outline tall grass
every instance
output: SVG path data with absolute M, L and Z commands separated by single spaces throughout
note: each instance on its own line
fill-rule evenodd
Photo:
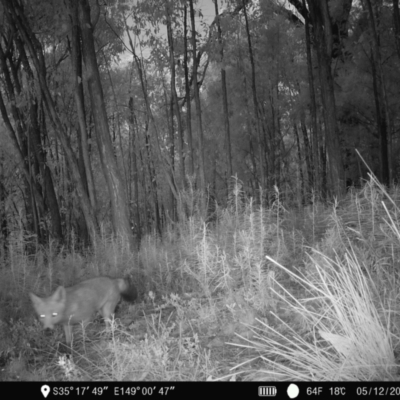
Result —
M 70 285 L 86 277 L 97 275 L 132 275 L 141 295 L 138 304 L 123 309 L 111 339 L 99 335 L 89 347 L 78 337 L 74 357 L 76 370 L 65 362 L 57 365 L 57 379 L 72 379 L 215 380 L 221 379 L 304 380 L 397 380 L 398 327 L 400 251 L 399 191 L 395 188 L 389 193 L 372 178 L 362 190 L 352 192 L 344 199 L 331 205 L 316 203 L 303 208 L 288 207 L 277 188 L 268 197 L 275 200 L 270 207 L 261 206 L 262 200 L 247 198 L 239 180 L 233 182 L 226 207 L 215 207 L 213 218 L 206 220 L 198 213 L 188 215 L 181 210 L 179 223 L 169 226 L 161 237 L 153 235 L 144 236 L 137 254 L 130 253 L 129 246 L 102 231 L 98 243 L 87 253 L 58 251 L 50 245 L 35 252 L 35 257 L 27 256 L 23 246 L 11 244 L 2 289 L 8 285 L 12 305 L 6 319 L 14 329 L 13 335 L 25 338 L 25 345 L 15 340 L 13 346 L 27 358 L 37 360 L 37 353 L 54 352 L 40 340 L 40 327 L 32 323 L 32 311 L 26 293 L 32 290 L 39 294 L 51 293 L 58 284 Z M 197 209 L 196 193 L 192 190 L 182 194 L 182 199 L 192 211 Z M 46 356 L 34 369 L 36 376 L 50 361 Z M 100 325 L 93 324 L 92 338 Z M 15 319 L 27 322 L 17 325 Z

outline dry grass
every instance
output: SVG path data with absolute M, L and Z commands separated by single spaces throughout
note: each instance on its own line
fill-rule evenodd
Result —
M 274 195 L 275 203 L 269 208 L 261 207 L 243 194 L 239 181 L 233 186 L 227 208 L 215 210 L 216 222 L 208 223 L 195 215 L 166 230 L 162 238 L 151 236 L 144 237 L 138 254 L 130 253 L 127 246 L 103 233 L 90 253 L 61 252 L 49 245 L 47 249 L 36 249 L 33 256 L 27 256 L 26 246 L 21 245 L 22 232 L 15 232 L 19 239 L 10 243 L 9 257 L 2 269 L 0 304 L 8 306 L 0 332 L 9 338 L 0 351 L 9 368 L 2 379 L 35 379 L 76 380 L 337 380 L 398 380 L 396 355 L 399 347 L 399 312 L 400 230 L 399 189 L 388 192 L 372 178 L 361 191 L 350 193 L 341 203 L 328 206 L 317 203 L 304 209 L 289 208 L 284 205 L 276 188 Z M 73 357 L 68 360 L 56 351 L 61 332 L 44 339 L 40 325 L 34 323 L 33 311 L 26 295 L 31 289 L 39 294 L 51 292 L 59 284 L 71 284 L 84 277 L 102 274 L 121 275 L 132 274 L 141 296 L 136 306 L 122 306 L 112 333 L 104 331 L 103 323 L 94 322 L 83 336 L 76 333 Z M 194 207 L 198 203 L 187 194 L 181 198 Z

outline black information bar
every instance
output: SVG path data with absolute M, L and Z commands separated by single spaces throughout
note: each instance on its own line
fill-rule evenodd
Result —
M 209 400 L 213 398 L 221 399 L 221 395 L 226 398 L 259 399 L 267 398 L 288 399 L 332 399 L 351 398 L 361 399 L 382 398 L 386 399 L 400 397 L 400 382 L 374 382 L 370 383 L 354 382 L 278 382 L 274 383 L 264 382 L 128 382 L 0 382 L 0 389 L 1 397 L 5 399 L 16 399 L 22 397 L 30 400 L 39 399 L 95 398 L 99 399 L 112 398 L 150 398 L 189 399 L 193 396 Z

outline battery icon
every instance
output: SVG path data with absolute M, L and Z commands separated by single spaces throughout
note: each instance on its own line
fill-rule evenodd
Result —
M 276 396 L 277 390 L 275 386 L 259 386 L 258 389 L 258 396 L 261 397 L 272 397 Z

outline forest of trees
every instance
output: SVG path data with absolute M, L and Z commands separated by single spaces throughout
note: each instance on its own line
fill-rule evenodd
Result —
M 64 244 L 73 230 L 84 243 L 93 242 L 102 224 L 110 224 L 112 231 L 134 245 L 148 232 L 162 233 L 164 225 L 197 212 L 205 217 L 214 203 L 224 206 L 228 203 L 232 177 L 238 177 L 244 193 L 270 205 L 278 190 L 284 200 L 297 207 L 342 196 L 350 185 L 361 186 L 370 171 L 386 186 L 394 185 L 400 180 L 400 25 L 399 0 L 125 0 L 0 0 L 0 238 L 3 248 L 10 231 L 19 227 L 36 236 L 40 244 L 52 239 Z

